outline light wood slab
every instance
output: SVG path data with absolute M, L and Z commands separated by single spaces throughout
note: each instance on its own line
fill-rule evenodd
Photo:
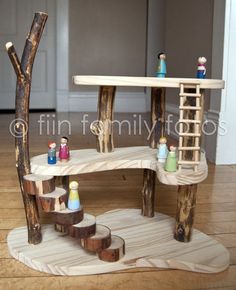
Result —
M 115 148 L 115 151 L 107 154 L 99 153 L 94 149 L 72 150 L 70 160 L 67 162 L 62 162 L 58 161 L 54 166 L 47 163 L 47 154 L 36 156 L 31 159 L 31 169 L 32 173 L 58 176 L 71 175 L 111 170 L 137 168 L 150 169 L 157 172 L 157 177 L 162 183 L 172 185 L 182 185 L 198 183 L 202 182 L 207 176 L 208 170 L 205 156 L 202 152 L 200 165 L 199 163 L 198 172 L 194 172 L 193 168 L 185 168 L 173 173 L 165 172 L 163 163 L 157 162 L 156 155 L 157 151 L 146 146 L 138 146 L 134 147 Z
M 221 80 L 211 79 L 206 79 L 184 78 L 167 78 L 145 77 L 109 76 L 77 75 L 79 76 L 73 76 L 73 80 L 74 84 L 79 85 L 87 85 L 110 86 L 128 86 L 151 87 L 160 87 L 179 88 L 181 83 L 189 84 L 189 87 L 187 84 L 185 87 L 191 88 L 193 84 L 199 84 L 201 89 L 223 89 L 225 82 Z
M 154 267 L 179 269 L 196 272 L 213 273 L 222 271 L 228 267 L 229 263 L 229 253 L 220 243 L 208 236 L 196 230 L 193 231 L 192 241 L 188 243 L 177 242 L 173 237 L 174 219 L 160 213 L 156 213 L 154 218 L 142 217 L 139 209 L 122 209 L 120 210 L 111 211 L 97 217 L 97 222 L 110 227 L 112 233 L 119 236 L 125 240 L 126 248 L 126 254 L 122 259 L 115 263 L 103 262 L 94 254 L 84 251 L 79 245 L 77 240 L 54 231 L 53 226 L 49 225 L 43 225 L 43 242 L 38 245 L 29 245 L 27 242 L 27 231 L 26 227 L 16 228 L 10 232 L 7 239 L 9 251 L 12 256 L 23 263 L 32 268 L 40 271 L 60 275 L 77 275 L 98 274 L 139 267 Z

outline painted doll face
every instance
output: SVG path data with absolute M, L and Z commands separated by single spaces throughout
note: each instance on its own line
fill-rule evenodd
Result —
M 204 57 L 200 57 L 199 56 L 198 61 L 200 64 L 205 64 L 207 61 L 208 60 Z
M 56 143 L 54 142 L 50 143 L 49 143 L 48 147 L 51 149 L 55 149 L 56 147 Z
M 165 54 L 161 54 L 160 57 L 160 59 L 165 60 L 166 59 L 166 55 Z
M 78 189 L 79 184 L 77 184 L 79 183 L 75 181 L 71 181 L 69 185 L 69 188 L 72 190 L 74 190 Z
M 165 137 L 161 137 L 159 141 L 160 144 L 166 144 L 167 143 L 167 139 Z
M 172 152 L 176 151 L 176 147 L 172 145 L 170 147 L 170 151 L 172 151 Z
M 67 144 L 67 139 L 63 138 L 61 138 L 61 144 Z

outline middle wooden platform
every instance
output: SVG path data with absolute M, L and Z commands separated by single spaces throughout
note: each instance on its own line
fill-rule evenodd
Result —
M 94 149 L 71 150 L 71 159 L 67 162 L 62 162 L 58 161 L 56 165 L 49 165 L 47 162 L 47 154 L 44 154 L 31 158 L 31 169 L 32 173 L 44 175 L 62 176 L 103 171 L 121 169 L 129 169 L 133 168 L 148 169 L 155 171 L 157 173 L 157 177 L 161 183 L 172 185 L 183 185 L 199 183 L 203 181 L 207 176 L 208 170 L 204 152 L 201 155 L 201 160 L 197 173 L 191 168 L 184 168 L 174 173 L 166 172 L 163 167 L 163 163 L 158 163 L 156 157 L 157 151 L 156 149 L 152 149 L 146 146 L 137 146 L 135 147 L 116 148 L 113 152 L 107 154 L 99 153 Z

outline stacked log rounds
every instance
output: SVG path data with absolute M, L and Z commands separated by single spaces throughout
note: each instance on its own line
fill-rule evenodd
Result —
M 46 212 L 59 211 L 66 209 L 66 207 L 68 196 L 66 190 L 62 188 L 56 188 L 55 191 L 52 192 L 47 194 L 41 195 L 38 196 L 38 202 L 42 209 L 43 210 Z
M 115 262 L 121 259 L 125 254 L 125 242 L 122 238 L 118 236 L 112 235 L 111 238 L 111 244 L 109 247 L 98 252 L 98 255 L 99 259 L 108 262 Z
M 103 225 L 96 225 L 96 232 L 94 236 L 85 239 L 81 239 L 80 242 L 82 247 L 86 250 L 93 252 L 97 252 L 107 248 L 111 245 L 111 232 L 109 228 Z
M 57 224 L 65 226 L 68 226 L 76 224 L 82 221 L 83 219 L 83 208 L 82 206 L 77 210 L 71 210 L 67 208 L 63 210 L 59 211 L 56 211 L 52 212 L 52 218 L 54 223 Z
M 23 176 L 23 184 L 24 192 L 31 195 L 41 195 L 50 193 L 54 191 L 55 189 L 55 181 L 53 176 L 47 175 L 30 174 Z
M 82 239 L 90 237 L 96 234 L 96 218 L 92 215 L 88 214 L 84 214 L 84 218 L 80 223 L 69 226 L 68 231 L 70 236 L 75 238 Z

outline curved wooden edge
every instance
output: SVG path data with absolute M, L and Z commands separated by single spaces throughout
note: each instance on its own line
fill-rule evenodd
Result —
M 56 187 L 53 192 L 47 194 L 41 195 L 37 197 L 37 200 L 43 211 L 47 212 L 60 211 L 66 209 L 67 199 L 68 201 L 68 195 L 65 189 Z
M 125 254 L 125 241 L 121 237 L 114 235 L 112 235 L 111 238 L 111 244 L 109 247 L 98 252 L 98 256 L 100 260 L 108 262 L 115 262 L 121 259 Z
M 205 154 L 201 152 L 201 161 L 197 173 L 191 168 L 185 168 L 172 173 L 165 171 L 163 163 L 157 162 L 156 156 L 157 150 L 144 146 L 136 146 L 132 147 L 116 148 L 115 151 L 108 154 L 101 154 L 93 149 L 72 150 L 70 162 L 57 164 L 53 166 L 48 165 L 45 158 L 45 154 L 36 156 L 31 159 L 31 170 L 35 173 L 40 173 L 51 174 L 55 176 L 64 175 L 71 175 L 94 172 L 104 171 L 109 170 L 138 168 L 156 171 L 157 177 L 161 183 L 169 185 L 183 185 L 200 183 L 207 177 L 208 171 Z
M 51 214 L 53 222 L 56 224 L 67 226 L 79 223 L 80 222 L 83 220 L 83 208 L 81 205 L 80 209 L 76 210 L 69 210 L 67 207 L 65 210 L 57 211 L 52 212 Z
M 24 176 L 23 177 L 23 186 L 24 190 L 27 194 L 34 195 L 41 195 L 50 193 L 54 191 L 55 189 L 55 183 L 54 176 L 48 175 L 29 174 Z
M 97 252 L 107 248 L 111 245 L 111 230 L 106 226 L 99 224 L 97 224 L 96 227 L 96 232 L 94 236 L 85 239 L 81 239 L 80 242 L 81 246 L 85 249 L 92 252 Z
M 73 83 L 76 85 L 87 85 L 110 86 L 126 86 L 149 87 L 154 87 L 179 88 L 181 83 L 189 84 L 189 86 L 185 86 L 191 88 L 193 84 L 199 84 L 201 89 L 224 89 L 225 83 L 223 80 L 211 79 L 182 78 L 167 78 L 145 77 L 123 76 L 107 76 L 85 75 L 77 75 L 73 77 Z
M 96 234 L 96 220 L 95 216 L 88 214 L 84 213 L 84 218 L 80 223 L 69 226 L 68 231 L 69 235 L 72 237 L 80 239 L 87 238 L 92 236 Z
M 168 216 L 158 213 L 151 219 L 140 216 L 140 209 L 118 209 L 103 214 L 97 217 L 97 221 L 111 228 L 113 233 L 125 239 L 126 247 L 126 254 L 122 259 L 114 263 L 106 263 L 100 260 L 97 256 L 90 253 L 81 248 L 73 238 L 65 236 L 53 230 L 53 225 L 43 225 L 42 229 L 43 233 L 43 242 L 35 247 L 27 244 L 27 227 L 16 228 L 10 231 L 7 238 L 7 242 L 9 251 L 12 256 L 29 267 L 40 271 L 58 275 L 81 275 L 106 273 L 138 267 L 165 268 L 179 269 L 196 272 L 207 273 L 217 273 L 225 270 L 229 265 L 230 260 L 229 253 L 225 247 L 211 237 L 199 231 L 194 229 L 192 239 L 190 243 L 181 243 L 176 241 L 173 237 L 174 219 Z

